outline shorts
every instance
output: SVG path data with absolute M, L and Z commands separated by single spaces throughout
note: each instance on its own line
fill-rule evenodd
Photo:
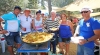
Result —
M 59 37 L 59 42 L 71 43 L 70 42 L 71 38 L 70 37 L 66 38 L 63 38 Z
M 8 47 L 9 46 L 13 46 L 15 41 L 17 44 L 21 44 L 22 41 L 21 40 L 19 32 L 10 32 L 8 36 L 4 35 L 7 42 Z

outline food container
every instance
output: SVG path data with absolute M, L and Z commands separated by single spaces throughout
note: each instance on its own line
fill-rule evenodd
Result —
M 80 36 L 76 36 L 78 37 L 71 37 L 71 42 L 74 43 L 78 44 L 80 40 L 80 39 L 84 39 L 84 37 Z
M 22 41 L 28 44 L 32 44 L 32 45 L 39 45 L 45 43 L 49 41 L 52 39 L 54 34 L 53 33 L 47 33 L 47 32 L 38 32 L 38 33 L 36 32 L 26 34 L 26 35 L 22 36 Z M 42 40 L 42 37 L 43 37 L 43 40 Z M 30 39 L 28 39 L 29 37 Z M 40 42 L 39 39 L 40 39 Z M 32 39 L 33 38 L 33 39 Z M 41 38 L 41 39 L 40 38 Z

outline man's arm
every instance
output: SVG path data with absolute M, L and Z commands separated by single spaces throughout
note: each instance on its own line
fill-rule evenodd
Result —
M 96 29 L 98 30 L 94 30 L 94 34 L 96 34 L 87 40 L 89 41 L 94 41 L 100 37 L 100 29 Z
M 95 20 L 92 24 L 92 28 L 94 32 L 94 36 L 92 36 L 92 37 L 87 40 L 89 41 L 96 41 L 94 40 L 99 39 L 100 35 L 100 22 L 97 20 Z
M 94 34 L 96 34 L 90 38 L 86 39 L 82 39 L 79 41 L 82 41 L 78 43 L 81 45 L 82 45 L 91 41 L 95 41 L 99 38 L 100 34 L 100 30 L 98 29 L 99 30 L 94 30 Z

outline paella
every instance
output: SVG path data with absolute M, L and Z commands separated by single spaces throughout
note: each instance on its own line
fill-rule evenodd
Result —
M 37 32 L 33 33 L 29 33 L 26 35 L 22 37 L 22 41 L 28 43 L 34 43 L 32 44 L 38 43 L 42 43 L 47 41 L 51 39 L 52 39 L 53 35 L 52 33 L 40 32 Z

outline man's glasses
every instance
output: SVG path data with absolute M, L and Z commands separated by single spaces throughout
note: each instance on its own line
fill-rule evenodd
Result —
M 90 11 L 83 11 L 80 13 L 88 13 Z

